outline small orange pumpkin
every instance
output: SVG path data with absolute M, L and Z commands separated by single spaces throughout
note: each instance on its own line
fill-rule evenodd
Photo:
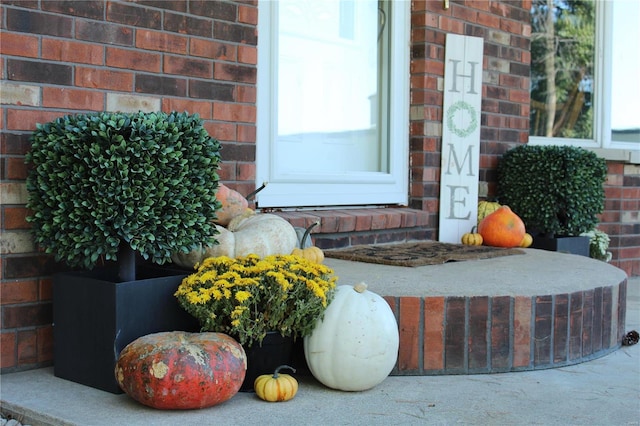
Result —
M 324 260 L 324 255 L 323 251 L 319 248 L 314 246 L 311 246 L 303 249 L 297 248 L 293 249 L 291 254 L 300 257 L 304 258 L 315 263 L 321 264 Z
M 482 235 L 476 232 L 474 232 L 476 229 L 475 225 L 471 231 L 471 232 L 463 234 L 461 240 L 462 244 L 469 245 L 475 245 L 479 246 L 483 244 L 483 239 Z
M 525 248 L 527 248 L 531 246 L 533 242 L 533 238 L 531 234 L 527 233 L 525 233 L 524 237 L 521 243 L 520 242 L 520 247 Z
M 279 370 L 286 369 L 292 370 L 295 374 L 295 369 L 286 365 L 282 365 L 277 367 L 272 375 L 270 374 L 262 375 L 256 378 L 254 382 L 254 389 L 258 397 L 265 401 L 272 402 L 287 401 L 291 399 L 296 395 L 298 388 L 298 383 L 295 378 L 288 374 L 281 374 Z
M 313 245 L 307 246 L 306 242 L 310 239 L 309 236 L 312 229 L 321 223 L 318 221 L 310 225 L 305 231 L 300 241 L 300 248 L 296 248 L 290 253 L 293 255 L 298 256 L 319 264 L 323 263 L 325 257 L 323 251 L 319 248 Z
M 502 206 L 494 212 L 485 217 L 478 226 L 478 232 L 482 235 L 485 245 L 500 247 L 519 247 L 525 235 L 525 226 L 522 220 L 507 206 Z

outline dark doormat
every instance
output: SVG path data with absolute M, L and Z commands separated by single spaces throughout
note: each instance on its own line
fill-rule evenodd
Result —
M 377 245 L 360 245 L 342 249 L 323 250 L 326 257 L 353 261 L 399 266 L 415 267 L 429 265 L 442 264 L 447 262 L 484 259 L 510 255 L 524 254 L 524 251 L 516 248 L 511 249 L 483 246 L 475 246 L 427 241 Z

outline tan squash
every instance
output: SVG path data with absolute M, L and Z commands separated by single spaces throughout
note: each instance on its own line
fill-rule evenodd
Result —
M 177 253 L 172 256 L 173 262 L 182 267 L 191 268 L 196 264 L 208 257 L 226 256 L 232 258 L 245 256 L 249 254 L 255 254 L 261 257 L 277 254 L 290 254 L 298 243 L 297 235 L 292 225 L 277 215 L 262 213 L 256 213 L 252 210 L 247 210 L 242 214 L 233 218 L 227 228 L 215 225 L 219 233 L 216 237 L 218 244 L 208 247 L 200 246 L 188 253 Z

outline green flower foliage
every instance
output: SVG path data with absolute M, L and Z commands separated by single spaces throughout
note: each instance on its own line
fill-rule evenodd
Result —
M 594 229 L 592 230 L 581 234 L 581 236 L 588 236 L 590 239 L 590 257 L 596 259 L 608 262 L 612 259 L 612 253 L 608 250 L 610 243 L 610 238 L 607 233 L 598 229 Z
M 604 210 L 604 184 L 607 172 L 606 162 L 594 153 L 578 147 L 560 146 L 540 146 L 522 145 L 505 152 L 498 165 L 498 198 L 501 204 L 509 206 L 524 222 L 527 228 L 545 234 L 560 236 L 577 236 L 595 227 L 598 222 L 597 216 Z
M 161 265 L 169 260 L 172 253 L 189 250 L 198 243 L 215 243 L 216 230 L 212 222 L 220 205 L 215 197 L 218 185 L 219 142 L 208 135 L 199 117 L 185 113 L 137 113 L 133 114 L 103 112 L 64 116 L 45 124 L 38 124 L 31 138 L 32 146 L 26 161 L 32 165 L 27 181 L 29 200 L 27 206 L 33 213 L 28 219 L 33 225 L 36 242 L 49 253 L 54 253 L 58 261 L 90 269 L 100 260 L 117 260 L 117 251 L 122 242 L 145 258 Z

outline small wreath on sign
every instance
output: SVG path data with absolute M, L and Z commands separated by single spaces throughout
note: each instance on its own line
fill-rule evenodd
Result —
M 463 101 L 458 101 L 451 105 L 447 111 L 447 127 L 456 135 L 462 138 L 469 136 L 476 128 L 478 124 L 476 111 L 475 108 L 468 103 Z M 466 111 L 470 116 L 471 120 L 468 126 L 464 129 L 458 128 L 454 122 L 454 117 L 457 112 L 462 110 L 462 111 Z

